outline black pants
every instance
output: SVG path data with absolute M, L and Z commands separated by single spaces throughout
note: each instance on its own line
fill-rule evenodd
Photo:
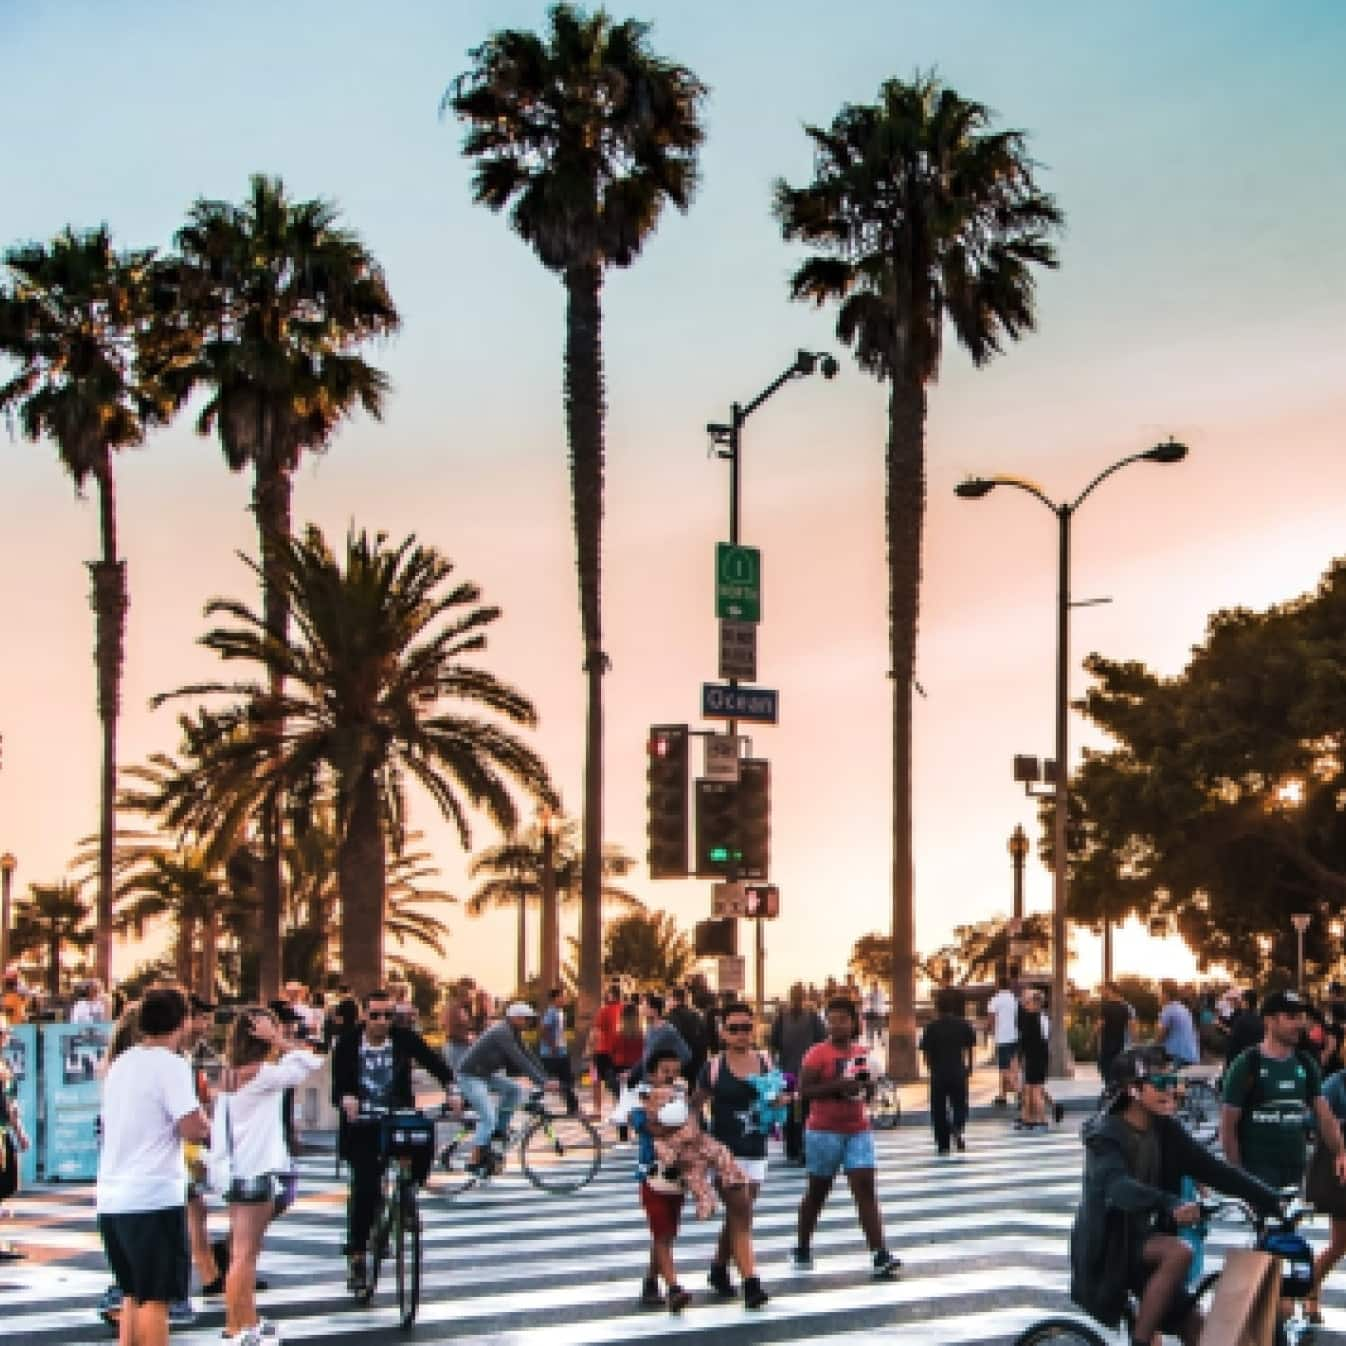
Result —
M 956 1077 L 933 1077 L 930 1081 L 930 1098 L 931 1120 L 937 1147 L 940 1151 L 948 1151 L 952 1134 L 961 1135 L 966 1125 L 968 1110 L 968 1082 L 966 1076 L 961 1075 Z
M 384 1164 L 379 1141 L 379 1132 L 377 1126 L 342 1126 L 342 1153 L 350 1168 L 350 1184 L 347 1209 L 347 1237 L 344 1251 L 348 1254 L 363 1253 L 382 1198 L 382 1183 Z
M 787 1160 L 792 1161 L 802 1160 L 804 1156 L 804 1133 L 809 1107 L 808 1100 L 800 1100 L 788 1110 L 787 1117 L 782 1128 L 784 1149 Z
M 574 1088 L 572 1063 L 568 1055 L 546 1056 L 540 1058 L 549 1075 L 560 1081 L 568 1113 L 577 1113 L 579 1109 L 579 1101 Z

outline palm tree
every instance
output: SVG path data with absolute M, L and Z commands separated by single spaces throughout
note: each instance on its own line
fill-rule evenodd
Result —
M 384 965 L 388 851 L 402 851 L 408 778 L 420 785 L 457 829 L 462 845 L 470 847 L 469 805 L 482 810 L 506 833 L 518 823 L 510 782 L 548 803 L 555 803 L 545 769 L 534 750 L 496 721 L 458 710 L 482 708 L 514 724 L 533 727 L 536 713 L 524 695 L 464 658 L 481 650 L 500 609 L 476 606 L 480 590 L 467 581 L 447 587 L 453 564 L 410 536 L 395 547 L 362 531 L 348 534 L 343 558 L 334 557 L 317 528 L 310 527 L 300 539 L 275 539 L 277 575 L 298 633 L 277 641 L 266 619 L 241 602 L 218 599 L 207 605 L 207 615 L 232 618 L 234 624 L 213 628 L 200 642 L 226 659 L 257 665 L 265 680 L 188 687 L 159 698 L 231 695 L 239 699 L 219 710 L 203 707 L 180 720 L 192 759 L 201 766 L 165 791 L 159 806 L 170 825 L 216 832 L 239 825 L 268 799 L 292 792 L 314 796 L 314 779 L 329 783 L 336 805 L 343 969 L 356 992 L 378 985 Z M 273 670 L 285 678 L 286 692 L 278 699 L 270 690 Z M 278 745 L 272 726 L 284 721 L 285 735 Z
M 0 352 L 19 368 L 0 388 L 0 410 L 17 416 L 23 434 L 31 440 L 51 438 L 79 493 L 92 476 L 98 494 L 101 558 L 89 565 L 96 624 L 97 707 L 102 729 L 95 973 L 107 984 L 110 980 L 113 913 L 113 842 L 117 763 L 117 734 L 127 599 L 125 564 L 119 555 L 113 463 L 113 451 L 142 443 L 149 427 L 168 420 L 173 408 L 161 385 L 146 374 L 140 359 L 143 338 L 153 306 L 153 251 L 115 252 L 106 226 L 80 233 L 68 228 L 47 244 L 32 243 L 8 249 L 3 260 L 9 279 L 0 283 Z
M 838 300 L 837 338 L 852 347 L 861 369 L 890 384 L 885 500 L 889 586 L 890 675 L 893 699 L 892 928 L 894 949 L 889 1071 L 902 1079 L 916 1074 L 914 917 L 911 817 L 912 710 L 925 490 L 924 445 L 927 385 L 938 376 L 945 320 L 978 367 L 1001 351 L 1003 338 L 1016 339 L 1035 325 L 1034 266 L 1057 266 L 1051 235 L 1064 218 L 1051 197 L 1038 190 L 1022 132 L 990 130 L 990 111 L 941 85 L 933 74 L 909 81 L 885 81 L 875 104 L 845 105 L 828 128 L 806 127 L 815 152 L 815 179 L 799 189 L 778 181 L 773 202 L 785 238 L 820 248 L 792 275 L 791 296 L 813 303 Z
M 581 900 L 582 857 L 578 847 L 577 822 L 564 817 L 539 824 L 477 854 L 469 868 L 470 877 L 488 876 L 468 900 L 466 910 L 471 918 L 483 914 L 488 908 L 518 906 L 516 988 L 527 985 L 527 952 L 526 909 L 530 902 L 542 909 L 542 979 L 548 986 L 556 984 L 558 969 L 548 966 L 547 946 L 554 943 L 559 955 L 559 938 L 547 936 L 547 925 L 554 924 L 558 907 Z M 605 846 L 600 867 L 603 878 L 622 877 L 634 867 L 634 860 L 617 846 Z M 605 881 L 601 889 L 601 902 L 627 909 L 643 909 L 643 902 L 628 891 Z M 550 862 L 552 878 L 550 888 L 544 879 Z M 549 893 L 556 900 L 547 911 Z
M 325 450 L 340 423 L 360 407 L 378 419 L 388 387 L 387 377 L 357 353 L 371 339 L 392 334 L 401 323 L 380 267 L 355 234 L 339 225 L 337 208 L 323 200 L 292 201 L 280 179 L 254 175 L 244 205 L 199 198 L 175 240 L 180 255 L 172 264 L 180 303 L 173 321 L 193 343 L 193 359 L 178 362 L 170 382 L 179 401 L 202 384 L 210 390 L 196 426 L 201 435 L 216 430 L 230 470 L 253 469 L 253 508 L 259 532 L 263 599 L 267 632 L 281 644 L 288 638 L 288 620 L 278 547 L 290 536 L 292 479 L 304 452 Z M 261 811 L 261 989 L 264 997 L 277 995 L 280 981 L 281 869 L 281 799 L 265 799 Z M 278 702 L 284 690 L 279 670 L 272 671 L 271 695 Z M 278 722 L 272 732 L 279 743 L 285 728 Z
M 16 904 L 12 937 L 13 954 L 38 953 L 43 959 L 48 994 L 58 995 L 61 984 L 61 954 L 66 949 L 85 951 L 97 943 L 97 933 L 90 925 L 90 903 L 82 896 L 80 884 L 63 881 L 55 884 L 30 884 L 30 896 Z
M 510 224 L 546 268 L 562 276 L 567 298 L 564 395 L 579 586 L 586 707 L 580 938 L 581 1026 L 596 1009 L 601 991 L 603 743 L 602 678 L 610 662 L 603 650 L 600 592 L 604 464 L 604 408 L 600 295 L 606 268 L 629 266 L 655 228 L 666 201 L 686 212 L 697 177 L 697 153 L 704 135 L 698 112 L 707 90 L 691 71 L 654 55 L 648 45 L 649 25 L 631 19 L 617 24 L 601 9 L 590 16 L 563 2 L 550 9 L 547 37 L 520 30 L 499 30 L 472 53 L 473 67 L 454 82 L 441 103 L 469 124 L 462 152 L 475 161 L 474 199 L 497 213 L 512 205 Z

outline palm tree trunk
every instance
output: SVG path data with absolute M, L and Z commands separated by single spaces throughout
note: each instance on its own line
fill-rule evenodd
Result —
M 184 987 L 191 987 L 194 983 L 193 972 L 195 933 L 195 918 L 184 915 L 179 919 L 177 937 L 175 943 L 175 974 L 180 985 Z
M 890 600 L 890 673 L 893 705 L 892 874 L 892 934 L 893 956 L 887 1072 L 897 1080 L 912 1080 L 918 1076 L 915 1022 L 914 873 L 912 823 L 912 715 L 925 489 L 924 448 L 925 392 L 919 377 L 894 375 L 890 391 L 890 426 L 886 467 L 886 521 Z
M 284 469 L 259 464 L 254 481 L 253 508 L 258 525 L 263 581 L 264 619 L 269 636 L 283 644 L 288 634 L 288 605 L 281 580 L 277 542 L 289 539 L 291 524 L 291 481 Z M 261 1000 L 265 1001 L 279 997 L 282 974 L 282 871 L 281 800 L 277 792 L 270 792 L 263 802 L 260 819 L 261 861 L 259 876 L 259 976 Z M 284 676 L 272 668 L 269 677 L 269 692 L 278 699 L 284 692 Z M 283 733 L 283 721 L 277 721 L 273 727 L 277 741 Z
M 540 973 L 544 994 L 560 985 L 559 912 L 554 855 L 554 838 L 549 821 L 543 824 L 541 843 L 540 902 Z
M 578 1036 L 583 1040 L 601 997 L 602 916 L 601 907 L 603 828 L 603 736 L 602 679 L 608 662 L 602 646 L 601 609 L 601 544 L 604 468 L 604 399 L 601 342 L 601 269 L 595 264 L 573 267 L 566 272 L 567 305 L 565 361 L 565 404 L 570 460 L 573 521 L 575 530 L 586 687 L 586 720 L 583 798 L 579 969 Z
M 95 971 L 105 986 L 111 986 L 113 866 L 117 772 L 117 735 L 127 599 L 125 565 L 118 557 L 114 483 L 110 451 L 105 448 L 95 472 L 98 490 L 102 559 L 89 565 L 92 579 L 91 603 L 96 617 L 97 706 L 102 730 L 102 757 L 100 783 L 98 872 Z
M 381 985 L 383 973 L 385 899 L 386 893 L 385 848 L 376 771 L 371 767 L 364 770 L 354 783 L 350 807 L 339 842 L 338 867 L 342 907 L 342 961 L 345 980 L 358 996 Z
M 214 1002 L 215 996 L 218 960 L 218 916 L 211 910 L 204 919 L 202 937 L 202 952 L 198 993 L 203 999 Z
M 527 925 L 526 921 L 527 889 L 521 880 L 518 886 L 517 937 L 516 962 L 516 994 L 524 995 L 527 985 Z

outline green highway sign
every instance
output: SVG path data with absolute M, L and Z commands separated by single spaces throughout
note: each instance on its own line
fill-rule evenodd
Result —
M 761 558 L 759 549 L 717 542 L 716 555 L 716 614 L 719 619 L 755 623 L 760 621 L 761 599 Z

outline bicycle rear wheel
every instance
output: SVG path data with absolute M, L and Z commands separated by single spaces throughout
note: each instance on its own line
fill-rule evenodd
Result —
M 533 1121 L 524 1132 L 520 1145 L 521 1166 L 528 1180 L 541 1190 L 558 1194 L 573 1192 L 588 1184 L 597 1173 L 601 1162 L 601 1142 L 597 1130 L 584 1118 L 577 1115 L 555 1115 L 545 1114 Z
M 1014 1346 L 1109 1346 L 1109 1338 L 1080 1320 L 1063 1317 L 1046 1318 L 1031 1326 L 1015 1340 Z
M 436 1152 L 433 1170 L 433 1190 L 441 1190 L 450 1196 L 476 1185 L 477 1177 L 466 1168 L 472 1152 L 472 1139 L 476 1124 L 459 1118 L 436 1128 Z
M 415 1319 L 419 1302 L 422 1263 L 421 1226 L 415 1184 L 408 1180 L 401 1184 L 399 1190 L 400 1209 L 396 1232 L 396 1275 L 398 1303 L 401 1325 L 405 1328 L 411 1327 Z

